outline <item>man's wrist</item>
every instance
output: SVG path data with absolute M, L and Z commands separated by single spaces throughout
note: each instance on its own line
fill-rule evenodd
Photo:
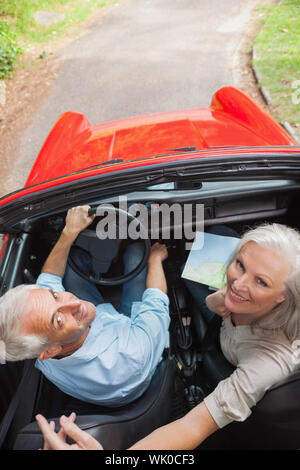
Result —
M 148 263 L 148 267 L 149 267 L 156 266 L 154 267 L 160 266 L 162 265 L 162 261 L 161 258 L 157 257 L 153 257 L 153 256 L 149 258 Z
M 80 233 L 70 231 L 67 226 L 65 226 L 61 234 L 61 236 L 66 243 L 68 243 L 72 244 L 75 240 L 79 234 Z

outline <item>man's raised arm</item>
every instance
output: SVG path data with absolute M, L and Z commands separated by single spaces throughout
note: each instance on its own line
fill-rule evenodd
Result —
M 70 249 L 78 234 L 88 226 L 94 219 L 96 215 L 89 216 L 88 213 L 90 206 L 78 206 L 69 210 L 67 214 L 65 226 L 57 242 L 53 248 L 44 264 L 41 273 L 49 273 L 63 277 L 65 272 L 68 257 Z

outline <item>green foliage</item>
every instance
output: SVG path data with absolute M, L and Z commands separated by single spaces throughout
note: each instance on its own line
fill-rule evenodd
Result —
M 5 22 L 0 23 L 0 80 L 8 77 L 12 74 L 14 62 L 15 62 L 18 55 L 22 52 L 22 48 L 18 47 L 15 39 L 15 35 L 11 31 L 8 24 Z
M 24 49 L 21 45 L 27 45 L 33 43 L 50 41 L 65 33 L 65 32 L 80 24 L 93 13 L 96 9 L 116 3 L 117 0 L 15 0 L 0 0 L 0 79 L 8 77 L 12 74 L 14 64 L 17 57 Z M 34 14 L 38 11 L 50 11 L 64 14 L 64 19 L 49 26 L 41 25 L 36 22 Z M 45 57 L 42 53 L 40 59 Z
M 255 41 L 256 57 L 254 61 L 255 68 L 260 74 L 260 85 L 264 86 L 269 92 L 272 99 L 271 104 L 271 108 L 276 119 L 280 121 L 287 121 L 295 125 L 297 133 L 300 128 L 300 105 L 299 101 L 300 79 L 300 4 L 299 0 L 282 0 L 281 2 L 268 8 L 263 19 L 263 26 Z

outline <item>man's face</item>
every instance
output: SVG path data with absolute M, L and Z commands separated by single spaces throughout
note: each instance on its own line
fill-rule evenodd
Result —
M 94 304 L 79 299 L 69 292 L 55 292 L 49 289 L 35 289 L 29 292 L 26 307 L 26 312 L 21 318 L 21 332 L 24 334 L 32 334 L 46 336 L 50 343 L 57 343 L 63 345 L 71 344 L 79 339 L 88 329 L 95 316 L 96 310 Z

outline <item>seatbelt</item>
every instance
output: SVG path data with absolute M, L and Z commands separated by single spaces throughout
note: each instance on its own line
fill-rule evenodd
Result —
M 0 433 L 0 449 L 1 449 L 6 437 L 14 417 L 22 396 L 26 387 L 30 381 L 34 368 L 35 360 L 30 360 L 25 362 L 23 376 L 13 397 L 6 412 L 1 424 Z M 33 407 L 30 411 L 32 414 Z M 34 400 L 34 396 L 32 399 Z

